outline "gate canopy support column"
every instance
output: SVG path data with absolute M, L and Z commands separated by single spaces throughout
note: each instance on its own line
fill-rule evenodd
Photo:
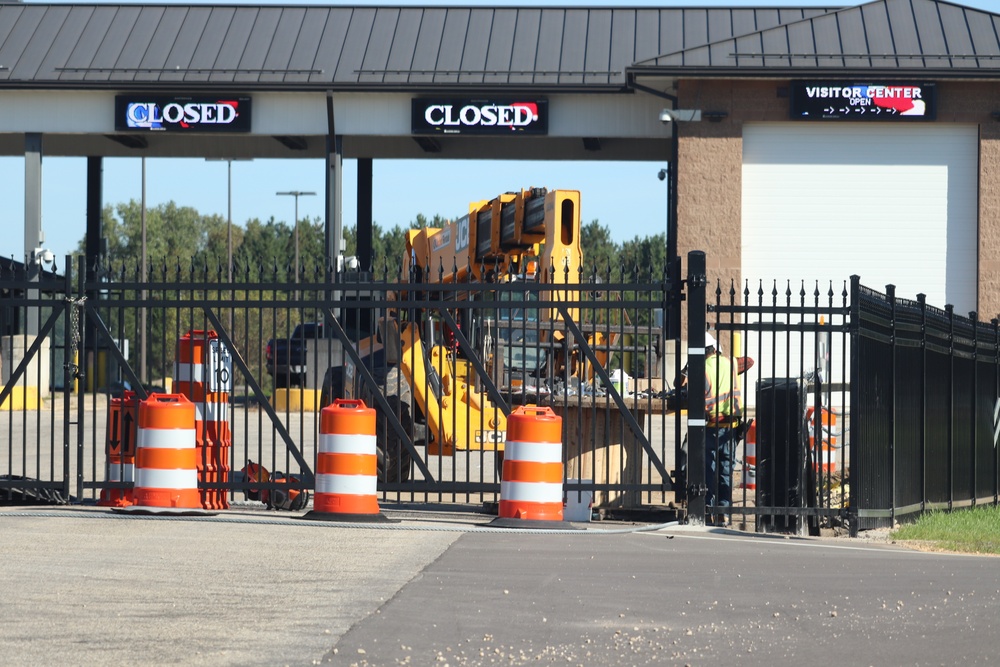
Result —
M 343 189 L 342 164 L 343 141 L 342 136 L 336 134 L 333 95 L 331 91 L 326 97 L 328 130 L 326 141 L 325 159 L 326 165 L 325 203 L 326 207 L 325 248 L 328 270 L 333 273 L 337 272 L 338 260 L 343 249 L 342 210 Z
M 326 161 L 326 215 L 325 248 L 328 264 L 333 272 L 337 271 L 338 259 L 342 252 L 342 201 L 343 197 L 342 172 L 342 136 L 328 136 L 327 140 Z
M 371 158 L 357 158 L 357 215 L 356 238 L 360 272 L 367 272 L 372 270 L 373 220 L 373 162 Z
M 705 525 L 706 499 L 705 449 L 706 443 L 705 394 L 706 389 L 705 358 L 706 286 L 706 257 L 703 251 L 691 251 L 688 255 L 688 355 L 689 364 L 688 381 L 688 465 L 687 473 L 688 491 L 688 517 L 691 524 Z
M 42 173 L 42 133 L 25 133 L 25 140 L 24 249 L 28 279 L 36 283 L 40 280 L 41 260 L 36 255 L 35 250 L 42 246 L 41 201 Z M 31 307 L 26 310 L 26 318 L 24 332 L 30 337 L 38 334 L 39 326 L 39 312 L 37 308 Z M 39 289 L 27 290 L 27 299 L 32 300 L 39 298 Z
M 103 238 L 103 223 L 102 218 L 103 196 L 103 158 L 99 156 L 87 156 L 86 212 L 86 229 L 85 248 L 87 279 L 94 280 L 94 270 L 101 253 Z
M 85 263 L 85 275 L 87 282 L 93 284 L 97 279 L 97 269 L 104 245 L 104 239 L 102 213 L 103 201 L 103 156 L 87 156 L 86 212 Z M 88 321 L 83 324 L 86 330 L 85 339 L 90 346 L 96 346 L 99 339 L 93 326 Z M 86 298 L 96 300 L 100 298 L 100 292 L 95 290 L 87 293 Z

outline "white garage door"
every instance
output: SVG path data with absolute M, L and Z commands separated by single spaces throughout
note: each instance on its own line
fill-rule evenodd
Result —
M 817 281 L 823 306 L 832 280 L 836 306 L 841 304 L 841 291 L 853 273 L 861 276 L 862 284 L 879 291 L 894 283 L 898 297 L 912 299 L 924 292 L 930 306 L 954 305 L 957 313 L 965 314 L 976 308 L 977 284 L 978 135 L 975 126 L 936 124 L 859 124 L 769 123 L 744 126 L 742 189 L 742 275 L 749 280 L 753 304 L 761 279 L 768 304 L 776 281 L 781 305 L 790 282 L 793 305 L 798 305 L 800 288 L 806 287 L 806 305 L 812 305 Z M 815 359 L 816 342 L 812 335 L 749 335 L 745 351 L 757 358 L 756 377 L 796 377 L 827 366 L 823 379 L 834 384 L 848 382 L 850 351 L 837 338 L 825 364 Z M 756 399 L 751 389 L 746 401 L 752 406 Z M 842 394 L 831 397 L 838 408 Z
M 832 279 L 837 294 L 851 274 L 861 275 L 862 284 L 883 292 L 885 284 L 896 284 L 897 296 L 912 299 L 924 292 L 931 306 L 954 305 L 957 313 L 965 314 L 977 307 L 977 207 L 978 138 L 976 126 L 919 123 L 897 126 L 880 123 L 823 124 L 805 123 L 752 123 L 744 126 L 742 189 L 742 272 L 753 288 L 763 278 L 767 292 L 777 278 L 781 293 L 788 278 L 796 295 L 803 279 L 810 295 L 818 278 L 823 294 Z

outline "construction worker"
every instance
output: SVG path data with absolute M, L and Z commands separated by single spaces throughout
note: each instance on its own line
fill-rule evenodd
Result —
M 731 357 L 722 355 L 715 338 L 706 332 L 706 391 L 705 395 L 706 409 L 705 461 L 707 487 L 706 506 L 729 507 L 732 502 L 732 472 L 737 429 L 741 418 L 741 389 L 737 365 Z M 718 514 L 714 521 L 710 517 L 708 522 L 717 525 L 724 525 L 729 522 L 726 514 Z

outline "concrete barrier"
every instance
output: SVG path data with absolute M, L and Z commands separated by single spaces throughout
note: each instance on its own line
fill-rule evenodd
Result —
M 316 412 L 320 410 L 320 391 L 313 389 L 292 388 L 288 389 L 276 389 L 270 403 L 276 412 L 284 411 L 295 412 Z

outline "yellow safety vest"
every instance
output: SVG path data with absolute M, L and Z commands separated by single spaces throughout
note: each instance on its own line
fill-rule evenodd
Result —
M 709 424 L 718 424 L 722 415 L 737 417 L 741 414 L 741 394 L 739 377 L 734 367 L 732 359 L 716 353 L 708 356 L 705 363 L 706 373 L 706 418 Z M 727 421 L 738 421 L 734 419 Z

